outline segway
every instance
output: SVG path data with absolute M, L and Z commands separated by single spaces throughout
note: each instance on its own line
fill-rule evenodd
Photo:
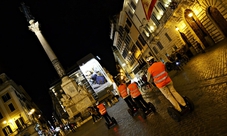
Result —
M 188 97 L 184 96 L 183 99 L 184 99 L 186 103 L 186 107 L 182 107 L 181 109 L 183 110 L 181 112 L 177 111 L 174 107 L 168 107 L 167 109 L 168 113 L 174 120 L 178 122 L 181 121 L 181 117 L 193 111 L 194 109 L 194 105 L 193 103 Z
M 138 110 L 135 108 L 132 109 L 134 110 L 129 109 L 127 110 L 128 112 L 131 116 L 135 116 L 135 114 L 136 114 Z
M 112 126 L 117 125 L 117 122 L 113 116 L 111 119 L 111 122 L 108 124 L 106 121 L 105 124 L 106 126 L 109 130 Z
M 148 102 L 149 107 L 145 112 L 140 108 L 138 109 L 140 110 L 138 110 L 143 119 L 146 119 L 147 118 L 147 114 L 148 115 L 151 113 L 156 113 L 156 109 L 154 105 L 150 102 Z

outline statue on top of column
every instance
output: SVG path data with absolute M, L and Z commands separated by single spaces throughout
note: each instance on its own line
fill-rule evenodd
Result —
M 19 8 L 21 12 L 23 12 L 28 22 L 31 20 L 34 20 L 35 19 L 31 14 L 28 6 L 25 5 L 25 3 L 21 3 L 22 7 Z

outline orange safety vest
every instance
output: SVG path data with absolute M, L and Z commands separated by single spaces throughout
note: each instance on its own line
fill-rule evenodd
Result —
M 98 108 L 101 115 L 103 115 L 107 112 L 105 107 L 103 103 L 101 103 L 96 107 Z
M 121 84 L 120 86 L 119 84 L 118 90 L 120 95 L 123 99 L 127 97 L 128 96 L 127 89 L 127 85 L 125 84 Z
M 165 65 L 161 62 L 156 62 L 154 63 L 149 67 L 147 72 L 149 72 L 152 77 L 154 81 L 154 82 L 158 88 L 161 88 L 168 84 L 168 83 L 172 81 L 168 75 L 168 74 L 165 69 Z
M 140 94 L 141 96 L 141 94 L 138 87 L 136 83 L 134 82 L 135 83 L 131 83 L 128 87 L 128 88 L 130 92 L 131 97 L 134 98 L 138 97 Z

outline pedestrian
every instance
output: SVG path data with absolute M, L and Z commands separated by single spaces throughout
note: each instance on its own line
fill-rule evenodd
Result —
M 108 113 L 104 104 L 102 103 L 97 102 L 96 104 L 98 109 L 99 109 L 100 114 L 103 116 L 106 121 L 107 124 L 109 124 L 113 121 L 112 120 Z
M 131 80 L 131 82 L 128 86 L 128 92 L 131 96 L 139 108 L 143 110 L 144 113 L 148 113 L 149 109 L 149 105 L 143 98 L 136 82 L 132 82 Z
M 182 111 L 181 106 L 183 106 L 182 108 L 186 106 L 186 104 L 183 98 L 175 89 L 173 85 L 173 83 L 171 79 L 166 71 L 165 65 L 161 62 L 156 62 L 154 61 L 154 57 L 151 56 L 146 59 L 146 60 L 149 64 L 150 65 L 147 71 L 147 78 L 148 82 L 151 80 L 153 80 L 152 83 L 153 81 L 162 93 L 171 103 L 174 107 L 174 108 L 180 112 Z
M 121 81 L 120 85 L 118 87 L 118 91 L 121 98 L 122 96 L 122 100 L 123 98 L 124 100 L 128 106 L 131 111 L 133 111 L 137 109 L 137 107 L 135 103 L 132 99 L 130 95 L 129 96 L 127 89 L 128 91 L 127 86 L 124 82 L 125 81 Z
M 91 115 L 93 120 L 93 124 L 97 122 L 98 122 L 99 119 L 101 119 L 101 116 L 97 110 L 93 107 L 88 107 L 87 109 L 88 111 Z

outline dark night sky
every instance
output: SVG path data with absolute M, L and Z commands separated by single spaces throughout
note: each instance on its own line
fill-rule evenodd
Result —
M 114 60 L 111 48 L 113 41 L 109 39 L 110 27 L 109 20 L 108 18 L 120 12 L 123 4 L 123 0 L 95 0 L 97 1 L 89 0 L 88 1 L 82 0 L 56 0 L 52 1 L 44 0 L 29 0 L 19 1 L 1 0 L 0 5 L 0 13 L 1 17 L 0 26 L 1 27 L 0 34 L 0 73 L 5 73 L 18 84 L 23 86 L 33 100 L 39 107 L 47 118 L 49 118 L 51 112 L 52 106 L 49 94 L 48 93 L 50 85 L 58 76 L 48 57 L 35 34 L 28 29 L 29 24 L 24 15 L 19 9 L 21 1 L 30 7 L 31 13 L 40 24 L 42 33 L 63 66 L 66 70 L 75 65 L 78 60 L 90 53 L 98 56 L 102 59 L 100 64 L 108 69 L 112 75 L 116 75 Z

